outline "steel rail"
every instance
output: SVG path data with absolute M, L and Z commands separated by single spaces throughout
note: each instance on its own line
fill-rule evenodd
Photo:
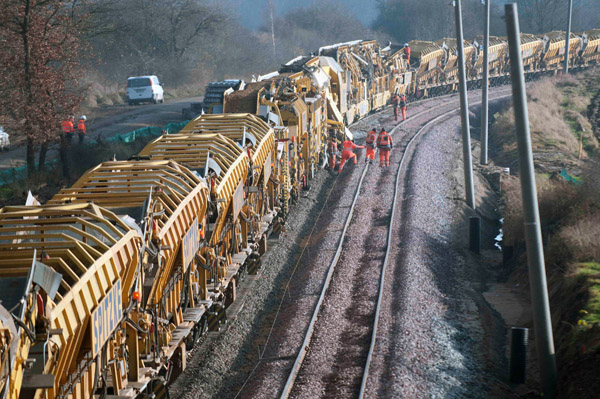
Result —
M 348 217 L 347 218 L 346 226 L 348 225 L 348 221 L 352 219 L 351 218 L 354 207 L 356 201 L 357 195 L 360 191 L 362 185 L 362 181 L 365 174 L 369 165 L 367 164 L 364 169 L 362 173 L 361 178 L 357 187 L 354 200 Z M 247 384 L 250 379 L 263 359 L 259 350 L 259 359 L 249 375 L 246 379 L 237 393 L 235 397 L 237 398 L 243 392 L 244 388 Z M 411 116 L 411 120 L 425 114 L 430 112 L 435 109 L 450 105 L 446 102 L 427 109 L 428 110 L 421 111 Z M 425 98 L 414 101 L 410 103 L 414 105 L 419 103 L 441 99 L 447 97 L 451 97 L 454 93 L 450 93 L 445 95 L 434 97 Z M 305 338 L 303 345 L 296 359 L 294 366 L 298 368 L 296 371 L 295 367 L 292 371 L 293 373 L 295 369 L 296 377 L 299 370 L 301 363 L 297 366 L 296 365 L 298 362 L 298 358 L 301 354 L 306 352 L 307 345 L 310 341 L 310 339 L 306 340 Z M 384 108 L 359 120 L 356 123 L 368 121 L 369 119 L 378 115 L 382 112 L 386 111 L 388 107 L 384 107 Z M 345 234 L 346 228 L 344 228 L 342 235 L 340 238 L 340 244 L 338 244 L 338 250 L 341 248 L 341 244 L 345 238 Z M 401 121 L 398 125 L 393 128 L 390 132 L 392 134 L 407 121 Z M 315 314 L 311 320 L 311 329 L 313 329 L 315 324 L 313 321 L 318 313 L 317 307 L 315 310 Z M 286 388 L 284 388 L 284 392 L 281 397 L 284 398 L 288 398 L 284 394 L 289 395 L 290 391 L 285 394 L 288 386 L 286 382 Z M 323 297 L 323 294 L 327 289 L 329 282 L 326 282 L 323 291 L 322 289 L 321 297 Z M 263 355 L 266 350 L 266 344 L 263 350 Z M 332 269 L 328 275 L 328 276 L 333 273 Z M 322 301 L 320 297 L 319 308 Z M 293 385 L 293 381 L 290 387 L 290 389 Z M 458 98 L 457 100 L 452 102 L 458 102 Z M 450 112 L 457 112 L 454 110 Z M 302 359 L 303 361 L 304 356 L 303 354 Z M 332 265 L 330 265 L 331 270 Z M 295 380 L 295 375 L 293 379 Z M 335 265 L 332 267 L 335 268 Z M 331 194 L 331 192 L 327 195 Z M 323 209 L 321 209 L 321 213 Z
M 332 277 L 340 257 L 347 229 L 350 224 L 353 215 L 356 202 L 357 202 L 364 178 L 368 170 L 369 164 L 366 164 L 361 175 L 359 182 L 356 189 L 352 204 L 348 213 L 339 241 L 334 258 L 331 263 L 320 295 L 314 311 L 306 334 L 293 366 L 280 397 L 282 399 L 287 399 L 291 392 L 307 351 L 308 346 L 312 338 L 319 313 Z M 444 103 L 420 112 L 411 117 L 414 118 L 430 112 L 434 109 L 449 105 L 448 103 Z M 403 125 L 407 121 L 402 121 L 389 132 L 392 134 Z M 442 117 L 449 113 L 458 112 L 457 108 L 442 114 Z M 387 262 L 389 247 L 386 253 L 385 262 Z M 425 126 L 431 124 L 434 120 L 428 122 Z M 390 239 L 390 233 L 388 233 L 388 243 Z M 410 144 L 416 137 L 416 136 L 411 139 Z M 408 148 L 408 144 L 404 151 L 405 153 Z M 403 153 L 402 161 L 405 158 Z M 420 133 L 423 128 L 418 131 Z
M 395 183 L 394 196 L 392 203 L 392 209 L 388 231 L 386 251 L 384 259 L 381 273 L 379 289 L 372 335 L 371 342 L 364 371 L 359 394 L 359 399 L 363 399 L 366 388 L 370 366 L 375 348 L 377 335 L 378 325 L 384 290 L 385 278 L 391 243 L 394 219 L 396 208 L 399 183 L 403 165 L 410 146 L 429 126 L 436 123 L 443 118 L 447 118 L 460 111 L 459 109 L 454 109 L 438 116 L 428 122 L 419 129 L 407 144 L 404 150 L 397 170 Z M 496 100 L 502 98 L 510 97 L 510 94 L 495 97 L 491 100 Z M 481 101 L 470 104 L 473 105 L 481 103 Z

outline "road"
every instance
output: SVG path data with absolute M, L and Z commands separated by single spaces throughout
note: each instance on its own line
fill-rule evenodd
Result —
M 113 106 L 98 108 L 92 111 L 99 116 L 92 118 L 88 118 L 87 128 L 88 132 L 87 138 L 96 138 L 100 136 L 107 138 L 119 134 L 123 134 L 146 126 L 163 126 L 169 123 L 182 121 L 182 108 L 188 107 L 193 102 L 202 102 L 203 96 L 167 101 L 163 104 L 130 106 L 121 104 Z M 12 145 L 11 150 L 0 153 L 0 170 L 21 166 L 25 164 L 26 149 L 24 145 Z M 57 156 L 56 144 L 50 150 L 48 156 L 49 160 Z M 11 136 L 11 142 L 15 141 Z

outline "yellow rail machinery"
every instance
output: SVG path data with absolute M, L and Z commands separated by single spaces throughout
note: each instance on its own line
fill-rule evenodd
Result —
M 521 49 L 524 71 L 530 71 L 538 69 L 539 65 L 539 61 L 544 47 L 544 43 L 543 40 L 531 34 L 525 34 L 521 33 Z
M 411 88 L 411 92 L 416 94 L 417 97 L 428 95 L 428 88 L 439 84 L 441 79 L 441 66 L 446 52 L 439 46 L 433 42 L 414 40 L 409 43 L 411 50 L 411 69 L 416 70 L 416 75 L 413 80 Z
M 17 331 L 11 313 L 4 307 L 0 306 L 0 397 L 6 397 L 6 393 L 5 389 L 8 389 L 8 382 L 11 372 L 9 359 L 11 351 L 11 346 L 13 342 L 13 338 L 17 336 Z
M 220 323 L 225 321 L 225 306 L 235 301 L 236 287 L 240 277 L 239 272 L 245 260 L 252 250 L 244 245 L 246 239 L 242 233 L 243 220 L 241 212 L 245 203 L 244 190 L 249 168 L 249 159 L 246 152 L 235 141 L 221 134 L 207 133 L 181 134 L 163 135 L 147 145 L 138 155 L 156 159 L 167 159 L 175 161 L 197 172 L 205 180 L 210 192 L 206 221 L 202 224 L 207 226 L 206 235 L 208 246 L 201 249 L 200 261 L 203 266 L 204 276 L 206 280 L 211 282 L 208 293 L 215 303 L 215 310 L 209 319 L 209 329 L 218 331 Z
M 563 31 L 554 31 L 545 34 L 542 38 L 544 45 L 541 67 L 548 69 L 559 69 L 564 59 L 564 55 L 566 44 L 566 33 Z M 573 61 L 577 56 L 582 46 L 582 39 L 575 34 L 571 33 L 569 45 L 569 61 L 571 65 Z
M 250 160 L 249 171 L 244 185 L 245 197 L 245 202 L 240 213 L 242 220 L 242 239 L 243 247 L 248 247 L 248 241 L 262 246 L 261 253 L 266 247 L 266 233 L 276 214 L 276 185 L 271 178 L 274 159 L 275 139 L 274 129 L 257 116 L 252 114 L 217 114 L 213 115 L 204 115 L 189 124 L 185 130 L 184 134 L 206 134 L 217 133 L 234 141 L 246 152 Z
M 331 77 L 320 64 L 320 57 L 304 58 L 291 61 L 281 68 L 279 72 L 294 72 L 288 78 L 295 87 L 294 92 L 300 94 L 305 105 L 307 119 L 303 125 L 304 128 L 300 137 L 301 151 L 304 163 L 305 177 L 312 178 L 325 153 L 328 109 L 331 95 Z M 291 90 L 285 90 L 285 80 L 278 83 L 284 89 L 281 90 L 283 99 L 287 99 L 285 93 Z M 284 119 L 284 126 L 290 126 L 288 121 Z M 307 185 L 305 180 L 302 185 Z M 338 116 L 342 116 L 338 111 Z
M 505 68 L 505 56 L 508 50 L 508 44 L 503 38 L 495 36 L 489 36 L 489 76 L 494 77 L 502 74 Z M 474 44 L 478 49 L 478 55 L 474 64 L 471 77 L 481 77 L 483 74 L 484 50 L 484 37 L 481 35 L 475 38 Z
M 412 72 L 408 70 L 408 64 L 404 54 L 404 47 L 389 49 L 390 54 L 386 59 L 386 68 L 389 72 L 391 77 L 389 83 L 389 89 L 390 95 L 397 93 L 400 94 L 407 94 L 409 93 L 412 77 Z
M 336 80 L 341 81 L 345 81 L 347 86 L 339 86 L 335 89 L 339 92 L 339 99 L 340 103 L 337 105 L 341 113 L 345 115 L 345 124 L 351 123 L 365 115 L 369 112 L 370 103 L 369 98 L 369 82 L 366 75 L 369 62 L 358 54 L 358 50 L 355 46 L 361 43 L 360 40 L 323 47 L 319 49 L 319 54 L 324 58 L 331 58 L 331 60 L 323 59 L 321 64 L 328 68 L 330 73 L 334 73 L 340 75 Z M 346 98 L 343 100 L 344 94 Z
M 600 63 L 600 29 L 594 29 L 585 32 L 581 34 L 583 42 L 583 47 L 578 59 L 577 62 L 579 65 L 586 66 L 592 63 Z
M 2 361 L 9 363 L 10 377 L 4 380 L 5 398 L 91 398 L 96 390 L 104 389 L 117 395 L 133 396 L 131 389 L 127 387 L 127 359 L 132 356 L 122 344 L 127 340 L 123 325 L 129 311 L 139 257 L 138 249 L 140 240 L 138 233 L 113 213 L 94 204 L 71 204 L 67 205 L 24 206 L 6 207 L 0 211 L 0 295 L 3 306 L 11 312 L 16 325 L 10 346 L 9 358 L 3 353 Z M 3 340 L 7 339 L 6 330 L 1 330 Z M 6 313 L 2 311 L 2 317 L 4 326 Z
M 378 44 L 374 39 L 369 41 L 363 41 L 351 47 L 354 56 L 354 53 L 361 62 L 362 72 L 367 81 L 369 103 L 367 112 L 381 109 L 391 100 L 391 94 L 389 90 L 391 75 L 385 68 L 385 60 Z M 361 114 L 361 117 L 366 116 Z
M 458 51 L 457 40 L 454 38 L 443 38 L 435 43 L 444 50 L 445 54 L 442 63 L 442 74 L 441 78 L 443 82 L 454 84 L 451 90 L 457 90 L 459 69 L 458 64 Z M 463 44 L 464 51 L 465 69 L 467 76 L 471 76 L 474 68 L 477 53 L 476 48 L 473 44 L 465 40 Z
M 70 188 L 62 190 L 50 200 L 51 204 L 84 204 L 89 202 L 109 209 L 118 214 L 142 236 L 142 258 L 135 268 L 134 300 L 136 304 L 129 313 L 127 325 L 127 342 L 130 349 L 128 375 L 130 385 L 138 391 L 144 390 L 150 379 L 163 372 L 168 360 L 174 356 L 185 357 L 185 340 L 190 338 L 204 320 L 212 302 L 209 296 L 203 265 L 198 260 L 197 254 L 204 241 L 203 235 L 206 230 L 206 214 L 208 198 L 208 187 L 192 171 L 172 161 L 125 161 L 105 162 L 88 171 Z

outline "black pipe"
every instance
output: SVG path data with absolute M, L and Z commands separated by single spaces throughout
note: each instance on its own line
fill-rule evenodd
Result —
M 481 221 L 480 217 L 474 216 L 470 218 L 469 245 L 470 250 L 475 253 L 479 255 L 481 248 Z
M 510 365 L 510 381 L 514 383 L 521 384 L 525 383 L 526 377 L 527 354 L 528 350 L 528 328 L 511 327 L 511 342 Z

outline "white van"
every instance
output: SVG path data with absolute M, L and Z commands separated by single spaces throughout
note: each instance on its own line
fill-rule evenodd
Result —
M 162 103 L 164 102 L 164 91 L 156 75 L 149 76 L 129 77 L 127 83 L 127 97 L 129 105 L 133 105 L 135 103 L 147 102 Z

